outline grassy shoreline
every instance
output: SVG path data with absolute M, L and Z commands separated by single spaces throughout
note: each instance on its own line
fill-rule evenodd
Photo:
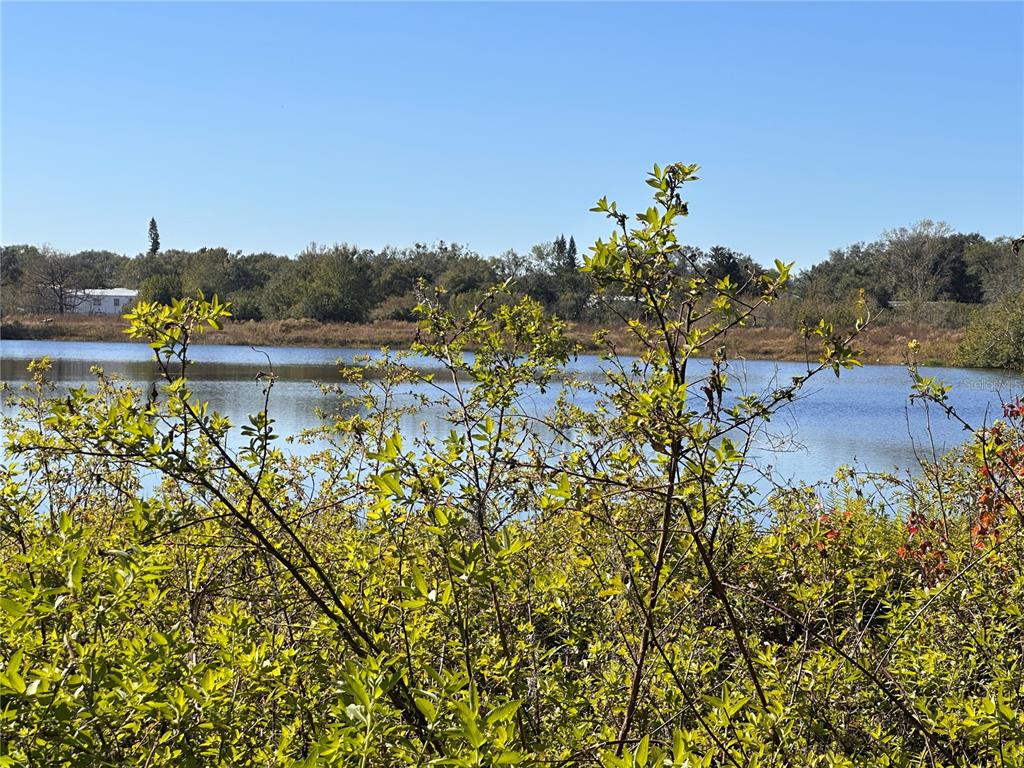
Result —
M 222 330 L 205 334 L 202 342 L 217 344 L 375 348 L 381 347 L 407 348 L 415 338 L 417 327 L 413 322 L 389 321 L 362 324 L 321 322 L 302 318 L 277 321 L 228 322 Z M 863 350 L 862 361 L 866 364 L 899 364 L 905 361 L 907 342 L 916 338 L 920 345 L 919 361 L 931 365 L 953 365 L 955 349 L 963 337 L 963 331 L 908 323 L 893 323 L 867 328 L 859 338 L 856 346 Z M 0 320 L 0 339 L 117 342 L 129 341 L 123 332 L 126 323 L 118 316 L 74 316 L 10 315 Z M 753 327 L 732 330 L 724 343 L 730 356 L 758 359 L 804 361 L 812 348 L 795 329 Z M 594 324 L 568 323 L 569 335 L 586 351 L 598 351 L 592 335 L 601 327 Z M 640 349 L 624 330 L 613 330 L 607 334 L 621 353 L 637 353 Z

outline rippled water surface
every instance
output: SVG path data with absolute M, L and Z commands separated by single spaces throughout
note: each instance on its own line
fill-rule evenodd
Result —
M 813 482 L 829 478 L 841 463 L 881 471 L 916 466 L 918 455 L 949 449 L 966 439 L 961 428 L 935 412 L 909 402 L 910 380 L 906 370 L 898 366 L 869 366 L 844 373 L 838 380 L 829 373 L 814 378 L 800 397 L 772 422 L 774 437 L 787 437 L 787 450 L 773 451 L 767 435 L 758 448 L 759 462 L 772 465 L 783 477 Z M 263 389 L 255 374 L 272 366 L 277 378 L 271 408 L 280 434 L 289 435 L 319 424 L 316 409 L 330 410 L 337 399 L 322 392 L 318 383 L 339 383 L 336 361 L 352 362 L 357 355 L 379 355 L 375 350 L 208 345 L 191 348 L 197 363 L 191 373 L 194 392 L 237 424 L 261 406 Z M 47 355 L 52 360 L 52 377 L 65 386 L 90 382 L 92 365 L 145 385 L 157 378 L 149 347 L 142 344 L 39 341 L 0 341 L 0 379 L 14 386 L 28 378 L 27 362 Z M 953 386 L 951 401 L 970 422 L 980 425 L 998 412 L 1000 402 L 1024 391 L 1024 378 L 1000 372 L 946 368 L 923 370 Z M 732 394 L 762 390 L 806 371 L 804 364 L 763 361 L 733 361 Z M 429 434 L 446 434 L 448 427 L 442 410 L 429 408 L 403 422 L 403 429 L 413 431 L 424 425 Z M 597 357 L 583 355 L 570 364 L 569 371 L 599 383 L 603 381 L 602 363 Z M 528 393 L 526 407 L 540 414 L 557 398 L 557 386 L 544 393 Z M 431 361 L 413 358 L 412 363 L 427 370 L 439 367 Z M 707 368 L 707 361 L 695 361 L 695 376 Z M 576 399 L 583 406 L 592 404 L 590 397 Z

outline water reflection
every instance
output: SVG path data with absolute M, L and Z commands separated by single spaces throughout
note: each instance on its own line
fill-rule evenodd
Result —
M 916 456 L 933 442 L 941 453 L 966 439 L 960 426 L 932 412 L 930 421 L 924 407 L 909 403 L 910 378 L 900 366 L 870 366 L 844 373 L 839 381 L 827 373 L 812 381 L 801 398 L 773 420 L 770 435 L 761 435 L 756 452 L 761 462 L 769 464 L 785 478 L 813 482 L 830 477 L 841 463 L 879 472 L 916 466 Z M 379 350 L 267 347 L 260 350 L 242 346 L 210 345 L 192 347 L 197 364 L 190 372 L 194 393 L 237 424 L 245 423 L 247 415 L 261 409 L 263 386 L 255 374 L 271 365 L 277 377 L 270 408 L 280 435 L 293 435 L 322 423 L 315 412 L 336 410 L 339 396 L 322 393 L 319 383 L 337 384 L 342 394 L 356 394 L 355 386 L 343 383 L 337 371 L 337 361 L 350 363 L 358 356 L 380 357 Z M 0 378 L 13 385 L 28 379 L 28 360 L 50 356 L 53 379 L 68 387 L 90 382 L 92 365 L 146 387 L 158 377 L 149 347 L 140 344 L 33 341 L 0 341 Z M 1024 381 L 1020 376 L 1000 372 L 957 369 L 923 370 L 954 386 L 950 401 L 971 423 L 982 424 L 997 414 L 1000 401 L 1022 392 Z M 735 362 L 729 397 L 765 389 L 805 372 L 803 364 L 763 361 Z M 444 436 L 451 428 L 443 408 L 429 406 L 402 419 L 400 427 L 410 437 L 424 429 L 431 436 Z M 559 389 L 553 386 L 546 392 L 528 391 L 522 400 L 533 415 L 541 415 L 553 405 Z M 603 380 L 602 362 L 596 356 L 581 356 L 569 366 L 572 373 L 599 382 Z M 416 395 L 436 396 L 436 390 L 423 385 L 409 387 L 404 394 L 411 402 Z M 425 370 L 441 370 L 434 361 L 412 358 L 409 363 Z M 322 448 L 322 442 L 291 447 L 301 454 Z M 577 404 L 592 408 L 595 400 L 587 393 L 578 393 Z M 707 361 L 694 361 L 695 376 L 707 369 Z M 780 439 L 786 437 L 787 451 L 776 450 Z

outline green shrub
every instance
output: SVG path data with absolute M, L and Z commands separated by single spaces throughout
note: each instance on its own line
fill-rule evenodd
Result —
M 416 320 L 415 309 L 418 299 L 414 292 L 388 297 L 373 309 L 370 313 L 370 321 L 388 320 L 411 321 Z
M 997 303 L 984 308 L 968 325 L 965 336 L 956 353 L 956 364 L 974 367 L 1001 368 L 1024 371 L 1024 293 L 1003 298 Z
M 130 335 L 151 343 L 163 385 L 147 393 L 97 372 L 96 387 L 57 392 L 44 361 L 32 364 L 33 381 L 5 409 L 8 462 L 0 475 L 0 765 L 95 766 L 604 766 L 1007 766 L 1024 762 L 1023 611 L 1024 405 L 1008 405 L 1004 420 L 918 480 L 842 478 L 829 492 L 781 487 L 764 499 L 747 485 L 750 442 L 811 376 L 857 365 L 852 342 L 824 321 L 806 331 L 820 342 L 821 358 L 806 375 L 781 387 L 723 403 L 731 371 L 717 349 L 722 335 L 774 301 L 789 275 L 784 263 L 738 300 L 730 279 L 710 281 L 676 271 L 676 222 L 687 213 L 679 188 L 695 178 L 696 166 L 673 165 L 650 174 L 656 204 L 632 219 L 604 199 L 597 206 L 616 226 L 586 260 L 599 300 L 628 286 L 642 313 L 629 327 L 647 351 L 637 359 L 609 355 L 606 386 L 569 381 L 556 409 L 540 419 L 528 408 L 531 391 L 555 385 L 572 353 L 563 325 L 532 300 L 512 301 L 494 291 L 457 316 L 441 295 L 423 301 L 416 353 L 434 361 L 429 374 L 384 355 L 372 371 L 345 369 L 357 385 L 322 434 L 331 448 L 302 457 L 285 455 L 270 410 L 273 376 L 254 381 L 262 405 L 238 431 L 190 393 L 188 348 L 205 326 L 216 328 L 229 311 L 217 301 L 139 302 L 127 316 Z M 445 409 L 452 429 L 443 438 L 410 440 L 398 430 L 417 406 L 407 398 L 411 382 L 432 392 L 426 402 Z M 944 405 L 942 385 L 918 376 L 915 395 Z M 710 351 L 713 365 L 695 377 L 690 357 Z M 575 394 L 599 398 L 595 408 L 577 408 Z M 144 491 L 144 472 L 159 475 L 160 485 Z

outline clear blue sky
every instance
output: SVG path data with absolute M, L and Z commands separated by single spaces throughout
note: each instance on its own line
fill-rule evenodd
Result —
M 806 266 L 825 257 L 829 248 L 876 237 L 882 230 L 928 217 L 986 235 L 1021 234 L 1024 223 L 1024 3 L 488 4 L 22 4 L 2 3 L 2 241 L 51 244 L 62 249 L 106 248 L 132 254 L 146 249 L 148 219 L 157 217 L 164 247 L 213 246 L 294 254 L 309 242 L 352 242 L 368 248 L 442 239 L 465 243 L 486 256 L 572 233 L 583 246 L 607 232 L 607 223 L 587 210 L 604 193 L 631 210 L 646 205 L 645 173 L 654 162 L 699 162 L 703 179 L 692 186 L 684 239 L 701 247 L 723 242 L 766 262 L 779 257 Z

